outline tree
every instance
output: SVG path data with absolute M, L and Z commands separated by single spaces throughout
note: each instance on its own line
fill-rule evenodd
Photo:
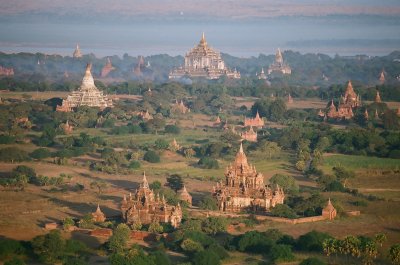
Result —
M 150 150 L 148 151 L 144 154 L 143 160 L 147 161 L 151 163 L 159 163 L 160 161 L 160 156 L 154 151 Z
M 198 162 L 197 164 L 203 168 L 210 169 L 218 169 L 219 167 L 218 159 L 217 161 L 216 159 L 209 157 L 202 157 Z
M 389 257 L 391 262 L 395 265 L 399 265 L 400 263 L 400 244 L 394 244 L 396 245 L 392 245 L 389 250 Z
M 75 221 L 71 218 L 70 217 L 66 217 L 65 219 L 64 217 L 62 224 L 63 222 L 63 228 L 64 230 L 68 230 L 70 227 L 75 225 Z
M 293 219 L 297 217 L 297 216 L 293 209 L 291 209 L 288 205 L 284 204 L 279 204 L 272 208 L 271 213 L 274 216 L 288 218 Z
M 207 195 L 208 196 L 204 196 L 202 200 L 200 201 L 199 206 L 201 209 L 210 210 L 216 210 L 218 209 L 217 204 L 217 202 L 213 196 Z
M 195 241 L 189 238 L 183 240 L 180 246 L 184 251 L 190 254 L 198 252 L 205 250 L 204 249 L 201 243 Z
M 177 174 L 174 174 L 167 177 L 167 181 L 166 186 L 170 187 L 172 189 L 176 192 L 182 189 L 184 184 L 183 180 L 181 176 Z
M 41 160 L 47 158 L 51 156 L 51 152 L 46 148 L 41 148 L 34 150 L 31 154 L 30 152 L 30 157 L 35 158 L 33 159 Z
M 328 239 L 332 238 L 329 234 L 312 230 L 314 231 L 312 231 L 300 236 L 298 240 L 296 245 L 299 250 L 308 251 L 313 251 L 322 252 L 323 250 L 323 242 Z
M 5 262 L 4 261 L 4 265 L 26 265 L 26 263 L 22 260 L 20 258 L 14 257 L 12 259 Z
M 266 141 L 262 143 L 260 147 L 260 151 L 261 151 L 267 154 L 267 155 L 270 160 L 273 156 L 277 156 L 281 151 L 281 147 L 275 142 Z
M 270 251 L 271 255 L 271 258 L 276 262 L 287 262 L 292 261 L 296 258 L 295 257 L 293 254 L 290 246 L 281 244 L 275 244 L 277 245 L 273 245 Z
M 271 104 L 269 108 L 269 119 L 273 121 L 278 121 L 283 119 L 287 109 L 286 106 L 285 102 L 281 99 L 279 98 L 274 101 Z
M 103 189 L 106 189 L 108 185 L 104 180 L 100 180 L 98 181 L 94 181 L 90 183 L 90 188 L 93 189 L 97 189 L 97 193 L 100 194 L 105 190 Z
M 62 238 L 59 230 L 51 230 L 48 234 L 35 237 L 32 241 L 33 252 L 38 256 L 40 261 L 51 264 L 57 263 L 61 258 L 63 254 L 65 247 L 65 240 Z
M 150 254 L 150 258 L 152 258 L 153 259 L 155 264 L 158 265 L 171 265 L 172 263 L 170 259 L 166 253 L 162 251 L 155 251 Z
M 308 258 L 302 261 L 299 265 L 326 265 L 326 263 L 317 258 L 311 257 L 312 258 Z
M 375 242 L 379 244 L 382 248 L 383 243 L 387 240 L 386 234 L 382 233 L 379 233 L 375 235 Z
M 148 232 L 155 233 L 162 233 L 163 231 L 163 227 L 159 222 L 155 221 L 154 221 L 149 225 Z
M 0 149 L 0 161 L 9 162 L 13 163 L 16 162 L 20 162 L 29 160 L 29 157 L 27 152 L 18 148 L 14 147 L 5 147 L 7 148 Z
M 342 183 L 344 187 L 346 187 L 346 183 L 348 179 L 353 178 L 355 177 L 355 173 L 352 171 L 348 170 L 343 167 L 339 166 L 340 167 L 333 167 L 333 171 L 338 180 Z
M 129 227 L 125 224 L 120 224 L 114 229 L 113 234 L 109 239 L 108 244 L 108 248 L 111 252 L 116 253 L 120 253 L 126 248 L 128 240 L 129 240 L 130 236 L 130 231 Z
M 198 252 L 198 253 L 195 254 L 192 260 L 193 265 L 219 265 L 221 264 L 220 259 L 217 254 L 213 251 L 209 249 Z
M 295 193 L 299 191 L 299 187 L 294 178 L 291 176 L 279 174 L 275 174 L 270 178 L 269 182 L 272 184 L 278 185 L 283 188 L 284 191 L 290 193 Z
M 151 187 L 149 188 L 155 191 L 160 190 L 162 186 L 161 187 L 161 182 L 157 180 L 156 181 L 152 181 L 154 182 L 150 183 L 149 187 Z
M 158 138 L 155 142 L 155 148 L 160 150 L 164 150 L 168 149 L 169 145 L 169 143 L 165 140 L 161 138 L 159 140 Z
M 208 217 L 207 219 L 203 220 L 202 225 L 202 230 L 207 234 L 215 235 L 215 234 L 226 231 L 227 220 L 225 218 L 221 217 Z
M 269 252 L 270 248 L 272 247 L 274 243 L 272 240 L 261 233 L 257 231 L 249 231 L 239 237 L 239 239 L 237 243 L 237 247 L 239 251 L 245 252 L 258 253 L 262 253 Z
M 175 134 L 180 134 L 180 130 L 181 131 L 179 127 L 176 125 L 166 125 L 164 131 L 166 132 L 164 133 Z

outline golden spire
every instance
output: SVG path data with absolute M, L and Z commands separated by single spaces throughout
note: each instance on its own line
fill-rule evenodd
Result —
M 380 94 L 378 89 L 376 92 L 375 101 L 375 103 L 381 103 L 381 99 Z
M 149 188 L 149 185 L 145 174 L 145 170 L 143 173 L 143 178 L 142 183 L 143 181 L 143 187 L 145 188 Z
M 206 46 L 207 44 L 205 37 L 205 33 L 203 31 L 202 36 L 200 41 L 200 45 L 202 46 Z

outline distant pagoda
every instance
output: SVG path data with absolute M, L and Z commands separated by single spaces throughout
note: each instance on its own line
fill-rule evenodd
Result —
M 101 73 L 101 77 L 103 78 L 107 77 L 109 73 L 115 69 L 112 65 L 111 61 L 109 57 L 107 57 L 107 61 L 105 65 L 102 69 Z
M 73 91 L 72 94 L 67 96 L 67 98 L 63 100 L 61 106 L 57 106 L 56 110 L 62 112 L 69 112 L 76 108 L 81 106 L 98 107 L 102 109 L 109 107 L 113 107 L 112 100 L 105 95 L 103 95 L 103 92 L 98 90 L 98 89 L 95 85 L 93 77 L 91 73 L 91 69 L 92 65 L 89 63 L 87 65 L 85 74 L 83 78 L 82 83 L 78 91 Z
M 341 96 L 341 98 L 337 110 L 332 98 L 332 100 L 327 112 L 327 117 L 336 119 L 340 119 L 342 118 L 346 119 L 350 119 L 354 117 L 354 115 L 353 108 L 357 108 L 361 106 L 361 101 L 360 96 L 356 94 L 353 88 L 351 81 L 349 81 L 344 96 Z
M 268 73 L 269 75 L 274 72 L 279 72 L 283 74 L 287 74 L 290 75 L 291 73 L 291 69 L 288 64 L 287 64 L 284 62 L 282 54 L 279 48 L 278 49 L 275 56 L 275 60 L 270 66 L 268 69 Z
M 258 76 L 256 77 L 260 80 L 266 80 L 267 78 L 267 77 L 264 71 L 264 68 L 262 68 L 260 73 L 255 75 Z
M 76 48 L 73 54 L 73 58 L 81 58 L 82 56 L 82 54 L 79 47 L 79 43 L 78 45 L 77 43 Z
M 227 76 L 229 78 L 240 79 L 240 73 L 236 69 L 232 71 L 227 67 L 221 57 L 220 53 L 209 47 L 206 41 L 204 33 L 203 33 L 199 44 L 189 51 L 185 56 L 185 63 L 183 67 L 180 67 L 171 71 L 169 75 L 169 79 L 177 79 L 181 78 L 185 76 L 192 77 L 201 77 L 209 79 L 218 79 L 223 76 Z
M 386 80 L 384 71 L 382 68 L 382 70 L 379 77 L 379 81 L 381 84 L 385 83 Z
M 265 125 L 264 121 L 262 117 L 260 117 L 258 110 L 254 118 L 249 118 L 245 117 L 244 124 L 244 126 L 263 127 Z

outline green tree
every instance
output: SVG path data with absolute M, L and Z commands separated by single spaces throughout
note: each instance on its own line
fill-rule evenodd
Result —
M 217 203 L 216 199 L 209 195 L 205 195 L 201 201 L 200 200 L 199 206 L 201 209 L 210 210 L 218 210 Z
M 396 245 L 392 245 L 389 250 L 389 258 L 393 265 L 399 265 L 400 263 L 400 244 L 394 244 Z
M 111 252 L 116 253 L 122 253 L 125 248 L 127 247 L 127 243 L 130 237 L 130 233 L 131 231 L 127 225 L 125 224 L 120 224 L 114 229 L 113 234 L 109 239 L 108 244 L 108 248 Z
M 65 240 L 61 236 L 60 231 L 56 230 L 51 230 L 48 234 L 35 237 L 31 242 L 34 253 L 38 256 L 39 260 L 45 263 L 49 264 L 53 264 L 58 262 L 61 258 L 64 253 L 65 247 Z
M 279 174 L 274 174 L 269 180 L 270 183 L 273 184 L 278 185 L 283 188 L 284 191 L 288 193 L 295 193 L 299 191 L 299 187 L 295 179 L 291 176 Z
M 63 228 L 64 230 L 68 230 L 70 227 L 75 225 L 75 221 L 71 218 L 70 217 L 66 217 L 65 219 L 64 217 L 62 224 L 63 222 Z
M 150 162 L 151 163 L 159 163 L 160 161 L 160 156 L 155 152 L 151 150 L 147 151 L 144 155 L 143 159 L 146 161 Z
M 4 265 L 25 265 L 26 263 L 22 260 L 20 258 L 14 257 L 12 259 L 5 262 L 4 261 Z
M 160 190 L 162 186 L 161 187 L 161 182 L 157 180 L 156 181 L 152 181 L 154 182 L 150 183 L 149 187 L 151 187 L 149 188 L 155 191 Z
M 0 161 L 15 163 L 13 162 L 19 162 L 26 161 L 30 159 L 27 152 L 18 148 L 14 147 L 5 147 L 7 148 L 0 149 Z
M 293 254 L 290 246 L 281 244 L 275 244 L 277 245 L 273 245 L 270 251 L 272 260 L 273 260 L 276 262 L 287 262 L 292 261 L 296 258 L 295 257 Z
M 203 251 L 201 251 L 195 254 L 192 260 L 193 265 L 220 265 L 221 263 L 219 256 L 213 251 L 209 249 Z
M 166 180 L 168 180 L 167 181 L 166 185 L 172 189 L 176 192 L 182 189 L 184 184 L 183 180 L 181 176 L 177 174 L 173 174 L 173 175 L 168 176 Z
M 322 252 L 323 250 L 323 242 L 328 239 L 332 238 L 329 234 L 312 230 L 314 231 L 312 231 L 300 236 L 298 240 L 296 245 L 299 250 L 308 251 L 313 251 Z
M 183 240 L 180 246 L 184 251 L 190 254 L 198 252 L 205 250 L 204 249 L 201 243 L 195 241 L 189 238 Z
M 202 230 L 207 234 L 214 235 L 221 232 L 225 232 L 226 230 L 227 222 L 226 218 L 220 217 L 209 217 L 205 219 L 204 219 L 202 223 Z
M 271 209 L 271 214 L 274 216 L 288 218 L 293 219 L 297 217 L 297 216 L 293 209 L 291 209 L 288 205 L 284 204 L 279 204 L 277 205 Z
M 153 222 L 149 225 L 148 232 L 155 233 L 162 233 L 163 231 L 163 226 L 158 222 L 155 221 Z
M 30 152 L 30 157 L 35 158 L 33 159 L 41 160 L 47 158 L 51 156 L 51 152 L 46 148 L 41 148 L 34 150 L 31 154 Z

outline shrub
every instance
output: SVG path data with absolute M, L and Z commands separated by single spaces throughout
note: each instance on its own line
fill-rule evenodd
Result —
M 151 150 L 147 151 L 144 155 L 143 159 L 146 161 L 150 162 L 151 163 L 159 163 L 160 161 L 160 156 L 155 152 Z
M 270 239 L 268 238 L 263 234 L 257 231 L 250 231 L 243 234 L 245 235 L 239 236 L 239 239 L 237 243 L 238 250 L 244 252 L 259 253 L 263 253 L 268 252 L 273 245 L 275 243 Z
M 155 142 L 155 148 L 160 150 L 164 150 L 168 149 L 169 145 L 169 144 L 166 140 L 159 138 L 161 139 L 157 139 Z
M 15 137 L 6 135 L 0 135 L 0 144 L 10 144 L 15 143 Z
M 119 253 L 123 251 L 126 247 L 128 241 L 130 237 L 130 231 L 129 227 L 125 224 L 120 224 L 114 229 L 113 233 L 108 242 L 108 246 L 109 250 L 115 253 Z
M 302 261 L 299 265 L 326 265 L 326 263 L 317 258 L 311 257 L 312 258 L 308 258 Z
M 47 158 L 51 156 L 51 152 L 46 148 L 39 148 L 30 153 L 30 157 L 35 158 L 33 159 L 41 160 Z
M 132 169 L 137 169 L 141 167 L 141 165 L 139 161 L 135 160 L 131 162 L 130 161 L 129 168 Z
M 219 167 L 218 161 L 216 159 L 208 157 L 203 157 L 198 161 L 198 165 L 202 167 L 202 168 L 211 169 L 218 169 Z
M 272 246 L 270 253 L 271 253 L 271 258 L 276 262 L 286 262 L 294 260 L 294 258 L 295 258 L 293 254 L 290 246 L 281 244 L 277 244 L 277 245 Z
M 326 239 L 330 239 L 333 237 L 329 235 L 329 234 L 313 230 L 313 231 L 310 232 L 303 235 L 298 238 L 297 243 L 296 245 L 299 250 L 308 251 L 313 251 L 322 252 L 323 250 L 323 243 Z
M 336 180 L 334 180 L 334 181 L 330 183 L 327 185 L 325 190 L 328 191 L 334 191 L 341 192 L 345 192 L 346 190 L 341 182 L 340 182 Z
M 180 128 L 176 125 L 166 125 L 164 131 L 166 132 L 164 133 L 176 134 L 180 134 Z
M 219 265 L 221 264 L 219 256 L 212 250 L 208 249 L 207 250 L 201 251 L 195 254 L 192 261 L 193 265 Z
M 150 189 L 154 190 L 158 190 L 161 189 L 161 182 L 156 180 L 157 181 L 154 181 L 149 185 Z
M 182 249 L 186 252 L 190 254 L 193 253 L 199 252 L 203 250 L 205 250 L 204 249 L 201 243 L 200 243 L 188 238 L 189 239 L 184 239 L 180 245 Z
M 25 251 L 24 247 L 23 246 L 20 241 L 18 241 L 10 239 L 6 239 L 2 238 L 4 239 L 0 239 L 0 260 L 3 260 L 14 255 L 19 255 L 24 253 Z
M 0 161 L 15 163 L 13 162 L 19 162 L 26 161 L 30 160 L 30 159 L 27 152 L 18 148 L 14 147 L 5 147 L 7 148 L 0 149 Z
M 205 233 L 213 235 L 217 234 L 217 233 L 226 231 L 227 222 L 226 218 L 222 217 L 210 217 L 202 221 L 202 229 Z
M 293 219 L 297 217 L 295 211 L 285 204 L 279 204 L 272 208 L 271 213 L 274 216 L 288 218 Z
M 206 197 L 205 195 L 201 201 L 200 200 L 199 206 L 201 209 L 210 210 L 216 210 L 218 209 L 217 205 L 217 201 L 212 196 L 208 195 Z

